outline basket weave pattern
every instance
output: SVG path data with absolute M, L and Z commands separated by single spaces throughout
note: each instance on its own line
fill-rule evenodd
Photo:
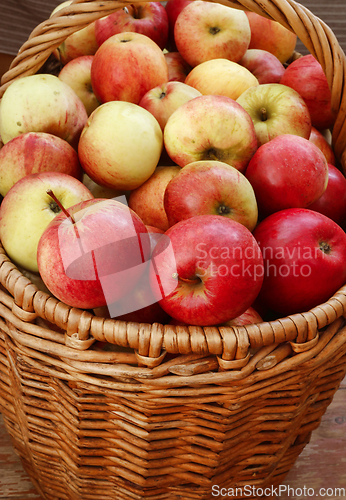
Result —
M 0 247 L 0 410 L 4 416 L 6 425 L 26 469 L 42 496 L 48 500 L 110 500 L 212 499 L 212 485 L 234 488 L 249 485 L 262 487 L 281 482 L 316 428 L 346 372 L 346 286 L 325 303 L 305 313 L 245 327 L 192 327 L 128 323 L 97 317 L 88 312 L 69 307 L 43 292 L 20 273 Z M 346 160 L 345 91 L 345 56 L 331 30 L 304 7 L 290 0 L 256 0 L 224 1 L 225 5 L 255 12 L 273 19 L 294 31 L 323 67 L 332 91 L 332 106 L 336 119 L 332 135 L 335 154 L 344 168 Z M 35 29 L 1 81 L 0 97 L 13 79 L 37 72 L 55 48 L 71 33 L 131 2 L 78 0 Z M 113 351 L 98 351 L 94 349 L 95 339 L 119 346 Z

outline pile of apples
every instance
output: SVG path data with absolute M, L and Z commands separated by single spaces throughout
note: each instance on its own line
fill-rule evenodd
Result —
M 334 118 L 331 108 L 331 94 L 321 66 L 311 54 L 288 62 L 294 54 L 297 36 L 278 23 L 252 13 L 201 0 L 168 0 L 165 6 L 157 1 L 130 5 L 96 21 L 72 35 L 54 52 L 62 66 L 59 76 L 39 74 L 18 78 L 6 90 L 0 104 L 0 194 L 4 197 L 0 207 L 0 234 L 2 245 L 13 262 L 36 283 L 70 306 L 91 310 L 95 314 L 129 321 L 200 325 L 241 325 L 305 311 L 325 301 L 346 283 L 346 179 L 337 163 L 329 140 Z M 52 14 L 70 4 L 64 1 Z

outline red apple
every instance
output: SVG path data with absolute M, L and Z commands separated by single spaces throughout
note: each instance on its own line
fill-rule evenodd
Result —
M 94 57 L 91 69 L 91 82 L 96 96 L 100 102 L 104 103 L 110 101 L 119 100 L 138 104 L 141 99 L 147 91 L 156 86 L 168 81 L 168 67 L 162 51 L 149 37 L 138 33 L 124 32 L 112 36 L 101 45 Z
M 164 129 L 169 117 L 179 107 L 186 102 L 202 95 L 198 90 L 181 82 L 168 82 L 151 89 L 143 96 L 139 103 L 140 106 L 148 110 L 157 120 L 163 131 Z
M 79 203 L 68 210 L 69 216 L 62 212 L 48 225 L 40 239 L 37 252 L 39 272 L 47 288 L 60 300 L 71 306 L 86 309 L 90 309 L 112 304 L 134 289 L 145 270 L 150 253 L 150 244 L 147 231 L 143 223 L 137 215 L 125 205 L 117 201 L 109 199 L 95 199 L 85 202 Z
M 172 226 L 178 222 L 194 216 L 206 214 L 223 216 L 237 221 L 252 231 L 257 224 L 258 212 L 255 194 L 250 183 L 244 175 L 233 167 L 225 163 L 217 161 L 201 161 L 188 164 L 175 175 L 169 182 L 164 193 L 164 208 L 167 215 L 169 225 Z
M 98 308 L 94 309 L 95 315 L 109 318 L 111 317 L 123 321 L 143 323 L 169 323 L 170 317 L 161 307 L 158 303 L 154 295 L 149 283 L 150 266 L 148 265 L 140 279 L 136 284 L 135 288 L 119 300 L 114 303 Z M 149 235 L 150 245 L 150 255 L 152 254 L 158 242 L 163 236 L 164 232 L 156 227 L 145 225 Z
M 273 214 L 262 221 L 254 231 L 254 235 L 262 251 L 264 262 L 264 280 L 258 299 L 271 309 L 283 315 L 307 311 L 329 299 L 346 281 L 346 233 L 332 220 L 317 212 L 306 209 L 286 209 Z
M 203 95 L 185 103 L 176 110 L 169 118 L 164 131 L 164 143 L 167 151 L 172 160 L 182 167 L 194 161 L 207 160 L 218 160 L 231 165 L 241 172 L 245 170 L 247 165 L 257 148 L 257 141 L 254 126 L 250 116 L 240 105 L 230 98 L 218 95 Z
M 180 13 L 176 21 L 174 29 L 174 36 L 177 49 L 184 59 L 193 67 L 201 63 L 209 60 L 222 58 L 237 62 L 242 58 L 249 46 L 251 34 L 248 20 L 245 13 L 241 10 L 232 8 L 218 3 L 212 3 L 201 0 L 195 0 L 184 8 Z
M 335 221 L 338 224 L 343 227 L 345 226 L 346 218 L 346 178 L 334 165 L 328 164 L 329 171 L 327 188 L 320 198 L 318 198 L 315 202 L 308 206 L 309 210 L 314 210 L 321 213 Z
M 170 316 L 162 309 L 158 302 L 154 302 L 153 304 L 145 306 L 135 311 L 114 317 L 114 319 L 122 321 L 131 322 L 144 323 L 153 325 L 153 323 L 168 324 L 170 320 Z M 137 288 L 135 288 L 135 294 L 132 298 L 139 308 L 140 305 L 140 301 L 142 297 L 140 296 Z M 138 302 L 136 299 L 138 293 Z
M 331 145 L 329 143 L 323 134 L 318 130 L 314 127 L 311 128 L 311 133 L 309 139 L 312 142 L 322 151 L 325 156 L 328 163 L 329 164 L 335 165 L 336 159 L 335 160 L 335 155 Z
M 149 270 L 149 265 L 141 278 L 136 284 L 133 290 L 116 302 L 108 305 L 108 315 L 107 316 L 118 320 L 130 322 L 147 323 L 151 324 L 155 323 L 168 324 L 171 318 L 161 307 L 151 289 L 149 281 Z
M 190 65 L 184 60 L 179 52 L 169 52 L 164 54 L 167 63 L 168 69 L 168 77 L 169 81 L 179 81 L 183 83 L 185 82 L 186 77 L 191 70 Z
M 242 93 L 237 101 L 249 114 L 253 121 L 259 146 L 282 134 L 293 134 L 308 139 L 311 132 L 311 121 L 309 111 L 304 101 L 298 93 L 289 87 L 279 84 L 263 84 L 249 88 Z
M 261 323 L 263 320 L 259 313 L 252 307 L 250 306 L 246 311 L 239 316 L 224 323 L 223 326 L 244 326 L 242 325 Z
M 163 50 L 166 46 L 169 26 L 168 21 L 168 17 L 164 6 L 159 2 L 146 2 L 142 3 L 130 4 L 105 17 L 95 21 L 95 37 L 100 47 L 107 39 L 116 34 L 126 32 L 136 32 L 147 36 L 151 39 Z
M 169 237 L 173 251 L 169 254 L 161 250 L 168 244 L 162 239 L 158 242 L 152 257 L 156 268 L 151 275 L 151 283 L 157 294 L 161 307 L 173 318 L 191 325 L 216 325 L 242 314 L 252 303 L 259 292 L 263 277 L 263 268 L 262 255 L 250 231 L 236 221 L 216 215 L 203 215 L 190 218 L 177 223 L 166 232 L 165 236 Z M 166 294 L 161 291 L 172 290 Z
M 246 176 L 254 188 L 260 214 L 265 216 L 277 211 L 289 208 L 306 208 L 319 198 L 326 190 L 328 179 L 328 164 L 322 152 L 312 143 L 307 139 L 287 134 L 276 137 L 258 149 L 249 163 L 246 172 Z
M 129 199 L 129 207 L 136 212 L 146 225 L 150 225 L 165 231 L 169 228 L 167 217 L 164 207 L 164 194 L 167 186 L 171 179 L 177 175 L 181 168 L 177 166 L 163 166 L 161 167 L 157 167 L 155 171 L 149 179 L 136 189 L 131 192 Z
M 176 46 L 174 38 L 174 29 L 176 20 L 178 16 L 182 10 L 186 5 L 190 4 L 192 0 L 168 0 L 165 6 L 166 12 L 168 17 L 169 27 L 168 42 L 168 46 L 169 50 L 174 51 L 176 50 Z
M 323 71 L 321 64 L 317 61 L 313 55 L 310 54 L 299 58 L 290 64 L 286 69 L 284 74 L 281 79 L 280 83 L 290 87 L 297 91 L 303 98 L 309 110 L 311 118 L 312 126 L 320 130 L 330 128 L 334 122 L 334 117 L 331 108 L 331 93 L 326 76 Z
M 170 325 L 181 326 L 188 326 L 188 324 L 178 320 L 174 318 L 172 318 L 169 323 Z
M 247 11 L 246 14 L 249 21 L 251 32 L 251 37 L 249 49 L 259 49 L 268 51 L 277 57 L 281 63 L 285 63 L 292 55 L 295 49 L 297 40 L 297 35 L 286 28 L 279 23 L 264 17 L 254 12 Z
M 18 136 L 8 142 L 0 150 L 0 193 L 3 197 L 14 184 L 26 175 L 36 173 L 48 171 L 61 172 L 81 180 L 82 176 L 82 171 L 77 154 L 70 144 L 58 137 L 51 134 L 45 133 L 28 132 Z
M 164 232 L 163 230 L 153 226 L 147 225 L 146 224 L 146 228 L 148 232 L 150 241 L 151 253 L 152 253 L 159 239 L 160 239 L 160 235 L 164 234 Z
M 87 112 L 88 116 L 101 104 L 97 99 L 94 93 L 91 82 L 91 67 L 93 59 L 93 55 L 86 55 L 73 59 L 64 66 L 58 75 L 59 79 L 67 83 L 81 100 L 83 103 Z
M 259 84 L 274 83 L 279 83 L 285 71 L 285 67 L 276 56 L 267 51 L 259 49 L 248 49 L 240 61 L 238 63 L 248 69 L 258 80 Z

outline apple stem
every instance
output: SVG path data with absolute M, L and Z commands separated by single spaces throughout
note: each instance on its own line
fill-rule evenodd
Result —
M 331 250 L 331 249 L 330 245 L 326 242 L 322 241 L 321 243 L 320 241 L 319 247 L 322 252 L 326 254 L 329 254 Z
M 75 221 L 73 217 L 65 208 L 58 199 L 51 189 L 50 189 L 46 191 L 48 195 L 52 198 L 61 210 L 66 216 L 68 218 L 72 221 L 73 224 L 75 224 Z
M 223 205 L 220 205 L 217 210 L 217 213 L 220 215 L 226 215 L 230 213 L 231 213 L 231 209 L 227 206 Z
M 219 33 L 220 32 L 220 28 L 215 26 L 216 27 L 211 27 L 209 28 L 209 32 L 211 35 L 215 35 Z
M 179 280 L 189 284 L 197 284 L 201 282 L 201 279 L 199 278 L 198 277 L 193 279 L 183 278 L 176 273 L 174 273 L 173 277 L 175 277 L 179 279 Z
M 261 108 L 260 113 L 261 121 L 266 121 L 267 119 L 267 113 L 266 108 Z

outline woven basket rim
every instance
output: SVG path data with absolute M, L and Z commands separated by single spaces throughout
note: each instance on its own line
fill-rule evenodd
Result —
M 213 353 L 213 336 L 222 345 L 223 353 L 231 357 L 229 343 L 231 338 L 236 340 L 237 352 L 247 349 L 249 345 L 257 347 L 290 341 L 309 342 L 316 338 L 318 331 L 346 313 L 346 284 L 327 301 L 308 311 L 291 315 L 272 321 L 238 327 L 206 327 L 162 325 L 142 325 L 134 323 L 126 324 L 126 330 L 133 328 L 137 331 L 137 344 L 154 341 L 157 334 L 162 347 L 162 335 L 175 336 L 168 348 L 168 352 L 181 352 L 179 337 L 189 336 L 189 344 L 190 352 L 201 352 L 201 342 Z M 328 26 L 305 7 L 291 0 L 223 0 L 219 3 L 236 8 L 255 12 L 278 22 L 297 34 L 302 42 L 322 65 L 332 92 L 332 107 L 337 114 L 332 133 L 332 140 L 336 156 L 343 165 L 346 160 L 346 96 L 344 85 L 346 66 L 346 57 L 335 36 Z M 14 297 L 16 313 L 25 321 L 31 321 L 34 315 L 46 319 L 48 303 L 51 310 L 54 300 L 54 312 L 52 318 L 55 325 L 66 329 L 67 346 L 82 350 L 88 349 L 95 339 L 123 345 L 124 323 L 113 319 L 98 318 L 91 313 L 68 306 L 41 291 L 26 278 L 9 259 L 0 244 L 0 280 L 3 285 Z M 140 1 L 122 2 L 115 0 L 73 0 L 70 6 L 60 10 L 52 17 L 35 28 L 29 38 L 20 49 L 9 70 L 1 79 L 0 98 L 9 84 L 16 79 L 37 72 L 53 51 L 67 36 L 94 21 L 130 3 L 135 3 Z M 157 349 L 148 347 L 151 356 L 157 357 Z

